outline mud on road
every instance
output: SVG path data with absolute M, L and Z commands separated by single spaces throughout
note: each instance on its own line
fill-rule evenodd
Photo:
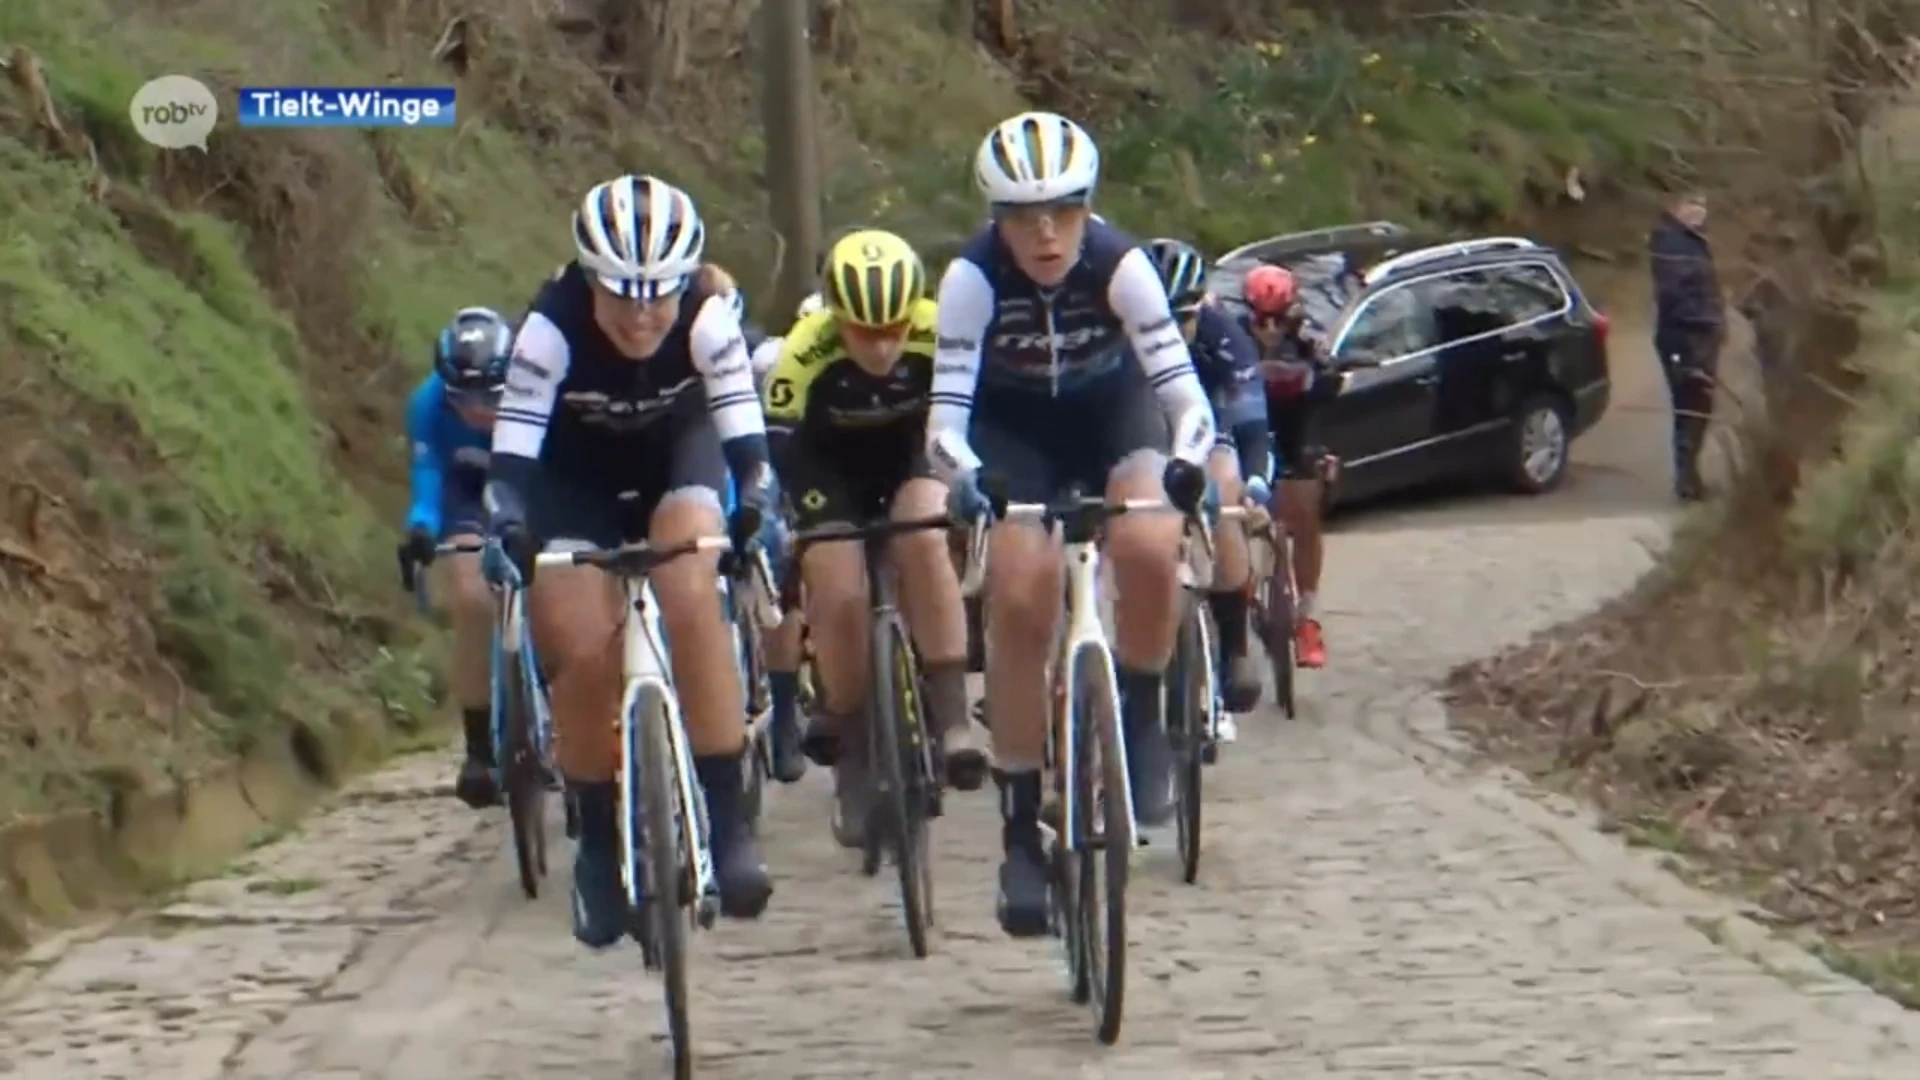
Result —
M 937 836 L 941 932 L 932 959 L 908 959 L 886 876 L 865 880 L 827 837 L 824 778 L 779 791 L 767 829 L 780 889 L 768 917 L 697 938 L 695 1027 L 703 1077 L 1315 1077 L 1881 1079 L 1920 1072 L 1920 1019 L 1838 977 L 1594 831 L 1585 817 L 1463 764 L 1428 685 L 1447 669 L 1591 607 L 1633 582 L 1666 534 L 1664 388 L 1629 317 L 1616 332 L 1616 409 L 1581 447 L 1568 490 L 1543 500 L 1484 498 L 1363 513 L 1334 537 L 1323 595 L 1335 665 L 1305 682 L 1302 719 L 1251 718 L 1210 777 L 1206 858 L 1198 886 L 1179 885 L 1170 851 L 1147 852 L 1134 873 L 1128 1021 L 1118 1048 L 1096 1046 L 1090 1016 L 1067 1002 L 1054 948 L 1002 938 L 991 916 L 998 824 L 991 798 L 956 799 Z M 469 815 L 443 793 L 449 760 L 410 759 L 344 794 L 337 809 L 154 914 L 46 944 L 5 986 L 0 1004 L 0 1075 L 24 1080 L 98 1078 L 491 1080 L 549 1074 L 608 1079 L 663 1074 L 659 996 L 631 948 L 586 955 L 567 936 L 563 873 L 536 904 L 518 895 L 497 818 Z

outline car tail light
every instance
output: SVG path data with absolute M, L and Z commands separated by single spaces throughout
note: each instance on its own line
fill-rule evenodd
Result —
M 1593 315 L 1593 325 L 1596 341 L 1603 345 L 1607 342 L 1611 326 L 1611 322 L 1608 316 L 1596 310 Z

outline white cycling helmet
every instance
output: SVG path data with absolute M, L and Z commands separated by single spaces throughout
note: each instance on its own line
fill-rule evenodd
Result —
M 572 221 L 579 265 L 618 296 L 650 300 L 680 291 L 700 268 L 704 252 L 705 229 L 692 198 L 680 188 L 652 176 L 626 175 L 598 185 L 586 194 Z
M 996 204 L 1031 204 L 1090 198 L 1099 178 L 1099 151 L 1089 134 L 1075 122 L 1050 112 L 1026 112 L 1001 122 L 983 141 L 976 154 L 974 169 L 976 185 L 989 202 Z

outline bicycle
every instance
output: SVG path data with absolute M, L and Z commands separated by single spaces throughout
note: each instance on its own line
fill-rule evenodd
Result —
M 1215 759 L 1220 742 L 1223 705 L 1217 678 L 1217 636 L 1210 607 L 1203 594 L 1213 579 L 1213 532 L 1208 518 L 1196 517 L 1190 527 L 1179 576 L 1185 594 L 1184 608 L 1168 670 L 1166 724 L 1177 764 L 1176 789 L 1177 844 L 1185 884 L 1196 883 L 1201 851 L 1203 772 Z M 1246 507 L 1225 507 L 1210 515 L 1213 521 L 1244 520 L 1250 516 Z
M 944 515 L 903 521 L 881 519 L 857 526 L 828 524 L 799 533 L 792 539 L 795 564 L 807 548 L 820 543 L 854 541 L 862 544 L 872 620 L 869 642 L 870 681 L 867 697 L 868 754 L 875 790 L 866 825 L 862 873 L 876 876 L 884 854 L 890 854 L 898 872 L 902 912 L 913 956 L 925 959 L 931 950 L 929 930 L 935 923 L 928 823 L 942 814 L 944 767 L 937 742 L 931 736 L 923 709 L 924 695 L 918 656 L 899 608 L 885 544 L 894 537 L 913 532 L 952 528 L 951 518 Z M 798 573 L 789 573 L 782 607 L 791 607 L 798 595 Z
M 1111 503 L 1071 491 L 1050 503 L 1008 503 L 988 492 L 995 520 L 1033 520 L 1061 534 L 1068 573 L 1064 594 L 1067 618 L 1056 645 L 1051 688 L 1052 712 L 1045 757 L 1057 800 L 1055 812 L 1043 815 L 1053 871 L 1053 932 L 1062 938 L 1072 1000 L 1082 1005 L 1097 998 L 1097 1038 L 1106 1046 L 1117 1042 L 1123 1018 L 1126 946 L 1126 889 L 1132 852 L 1139 842 L 1120 719 L 1115 663 L 1097 604 L 1100 557 L 1097 544 L 1101 527 L 1112 518 L 1134 512 L 1180 512 L 1158 498 Z M 979 525 L 971 548 L 962 594 L 977 595 L 986 573 L 984 525 Z
M 688 927 L 711 928 L 718 910 L 705 810 L 670 673 L 664 625 L 647 576 L 662 565 L 695 552 L 724 551 L 723 576 L 746 586 L 734 595 L 763 628 L 779 624 L 764 556 L 756 550 L 743 559 L 726 536 L 709 536 L 660 549 L 644 542 L 614 548 L 538 554 L 537 567 L 592 566 L 618 578 L 626 607 L 623 646 L 624 683 L 618 722 L 620 737 L 619 794 L 620 868 L 631 920 L 629 932 L 640 944 L 646 969 L 662 973 L 676 1080 L 690 1080 L 692 1073 L 687 962 Z
M 525 630 L 524 588 L 496 542 L 482 543 L 443 543 L 434 548 L 435 557 L 456 554 L 479 554 L 484 569 L 494 567 L 506 583 L 496 589 L 496 617 L 490 645 L 491 723 L 494 780 L 506 803 L 520 886 L 528 899 L 536 899 L 547 870 L 545 798 L 555 787 L 552 761 L 553 734 L 551 717 L 534 644 Z M 412 572 L 405 572 L 402 581 L 424 611 L 428 603 L 426 584 Z
M 1277 702 L 1288 719 L 1296 719 L 1295 674 L 1297 666 L 1298 590 L 1293 575 L 1292 540 L 1276 507 L 1270 507 L 1265 523 L 1250 531 L 1251 548 L 1266 550 L 1271 564 L 1263 566 L 1257 556 L 1254 561 L 1250 599 L 1252 620 L 1273 668 Z M 1338 477 L 1339 459 L 1323 452 L 1318 459 L 1317 474 L 1322 483 L 1333 483 Z M 1280 498 L 1280 491 L 1274 492 L 1275 501 Z

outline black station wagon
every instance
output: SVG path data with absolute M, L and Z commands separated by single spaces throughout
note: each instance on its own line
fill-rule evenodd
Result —
M 1558 485 L 1567 470 L 1570 442 L 1598 422 L 1609 402 L 1608 320 L 1587 301 L 1565 264 L 1552 249 L 1516 236 L 1436 243 L 1390 222 L 1376 222 L 1274 237 L 1235 249 L 1219 259 L 1214 274 L 1215 293 L 1233 310 L 1244 310 L 1241 285 L 1247 272 L 1263 263 L 1284 266 L 1298 281 L 1308 327 L 1336 367 L 1351 368 L 1343 394 L 1322 407 L 1316 439 L 1341 461 L 1333 502 L 1352 502 L 1442 479 L 1491 479 L 1530 494 Z

